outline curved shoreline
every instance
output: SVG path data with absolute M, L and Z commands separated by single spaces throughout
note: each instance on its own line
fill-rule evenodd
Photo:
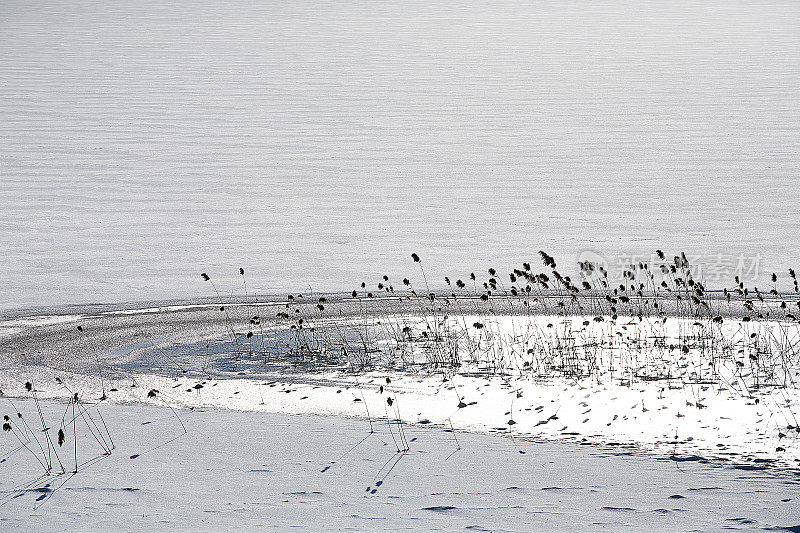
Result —
M 203 374 L 198 369 L 188 372 L 161 348 L 227 335 L 225 320 L 216 307 L 172 307 L 114 311 L 101 315 L 83 315 L 74 321 L 58 321 L 36 325 L 0 339 L 0 353 L 6 368 L 0 375 L 0 387 L 6 395 L 26 396 L 22 385 L 31 379 L 42 397 L 63 397 L 65 390 L 56 377 L 93 401 L 104 395 L 116 402 L 167 403 L 177 408 L 211 407 L 296 414 L 311 413 L 360 418 L 366 416 L 358 401 L 342 401 L 341 390 L 357 389 L 363 404 L 369 403 L 373 418 L 392 418 L 383 403 L 394 393 L 404 411 L 398 417 L 411 424 L 424 420 L 443 427 L 453 424 L 458 431 L 489 432 L 499 427 L 512 434 L 552 440 L 580 440 L 597 443 L 619 442 L 643 450 L 665 450 L 664 454 L 694 456 L 793 470 L 800 464 L 800 447 L 794 446 L 799 434 L 792 430 L 793 404 L 800 402 L 797 389 L 779 390 L 775 395 L 766 388 L 748 399 L 720 386 L 696 384 L 674 389 L 669 382 L 645 382 L 626 385 L 567 379 L 534 380 L 514 375 L 477 376 L 455 373 L 418 373 L 381 369 L 368 373 L 345 373 L 334 367 L 311 371 L 294 368 Z M 138 352 L 148 349 L 161 361 L 137 360 Z M 270 392 L 275 388 L 308 390 L 303 394 Z M 162 394 L 153 402 L 145 396 L 151 388 Z M 123 384 L 133 380 L 139 383 L 135 391 Z M 129 367 L 118 363 L 131 360 Z M 390 376 L 392 385 L 382 382 Z

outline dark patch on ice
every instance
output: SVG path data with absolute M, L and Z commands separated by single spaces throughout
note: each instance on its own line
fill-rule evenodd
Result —
M 451 506 L 443 505 L 441 506 L 435 506 L 425 507 L 421 509 L 424 510 L 438 512 L 445 512 L 457 509 L 457 507 Z
M 554 486 L 550 486 L 552 487 L 544 487 L 540 489 L 543 491 L 552 491 L 563 490 L 562 487 Z
M 766 467 L 758 465 L 744 465 L 741 464 L 737 465 L 733 465 L 733 468 L 736 469 L 748 471 L 761 471 L 766 469 Z
M 633 512 L 637 510 L 632 508 L 626 507 L 605 506 L 600 508 L 602 509 L 600 510 L 613 511 Z
M 677 462 L 698 462 L 703 464 L 708 463 L 708 459 L 697 455 L 683 456 L 671 455 L 670 460 Z
M 684 499 L 685 497 L 681 495 L 677 494 L 675 494 L 668 497 L 671 499 Z
M 747 518 L 741 517 L 737 517 L 739 518 L 731 518 L 725 519 L 728 521 L 737 522 L 741 524 L 752 524 L 756 523 L 755 521 Z
M 137 459 L 139 456 L 140 458 L 140 454 L 134 454 L 130 456 L 130 459 Z
M 324 492 L 316 491 L 298 491 L 294 492 L 282 493 L 285 495 L 295 495 L 299 496 L 308 495 L 322 495 L 323 493 Z

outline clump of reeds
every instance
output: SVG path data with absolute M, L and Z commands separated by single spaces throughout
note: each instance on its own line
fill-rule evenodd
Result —
M 24 382 L 24 387 L 35 407 L 37 421 L 31 426 L 21 410 L 12 404 L 16 416 L 6 414 L 3 418 L 3 431 L 14 436 L 21 447 L 30 453 L 48 476 L 54 473 L 66 474 L 68 461 L 67 457 L 71 454 L 73 461 L 72 473 L 77 473 L 80 467 L 92 461 L 92 459 L 80 463 L 78 454 L 79 444 L 78 423 L 83 422 L 88 433 L 102 449 L 104 455 L 110 455 L 115 446 L 100 412 L 92 413 L 91 408 L 80 401 L 78 393 L 70 391 L 59 377 L 56 382 L 70 392 L 69 399 L 54 436 L 52 426 L 47 421 L 35 387 L 31 381 Z M 63 453 L 68 441 L 72 441 L 72 454 Z
M 401 278 L 405 290 L 396 293 L 385 274 L 373 283 L 362 282 L 347 298 L 335 295 L 317 298 L 288 295 L 272 327 L 287 327 L 290 341 L 282 346 L 276 341 L 274 362 L 290 361 L 307 369 L 335 367 L 357 372 L 380 367 L 410 371 L 441 372 L 448 376 L 460 371 L 507 375 L 509 371 L 538 378 L 611 379 L 630 384 L 639 381 L 663 380 L 669 383 L 701 383 L 728 378 L 749 388 L 793 384 L 793 373 L 800 362 L 800 354 L 791 339 L 799 331 L 800 291 L 794 270 L 789 271 L 792 293 L 781 293 L 778 274 L 771 275 L 769 291 L 746 287 L 738 276 L 733 286 L 711 291 L 695 274 L 685 252 L 669 257 L 661 249 L 656 251 L 654 264 L 633 263 L 624 268 L 620 282 L 613 282 L 603 265 L 580 262 L 577 278 L 563 273 L 552 255 L 540 250 L 538 256 L 545 271 L 538 272 L 530 261 L 504 274 L 492 266 L 483 280 L 471 272 L 468 277 L 443 276 L 444 290 L 434 291 L 418 253 L 411 254 L 412 262 L 418 265 L 425 290 L 417 290 L 411 276 Z M 262 325 L 261 313 L 251 313 L 251 326 Z M 256 335 L 251 328 L 244 337 L 251 344 Z M 542 315 L 553 315 L 547 323 Z M 252 346 L 247 354 L 256 357 Z

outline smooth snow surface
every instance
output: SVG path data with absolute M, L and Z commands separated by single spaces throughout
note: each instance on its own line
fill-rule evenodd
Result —
M 238 286 L 238 266 L 247 266 L 253 290 L 349 289 L 380 274 L 404 275 L 410 251 L 419 252 L 437 278 L 520 264 L 543 248 L 567 264 L 588 248 L 607 254 L 648 254 L 658 248 L 713 260 L 719 254 L 762 254 L 764 267 L 778 271 L 795 266 L 797 179 L 800 169 L 800 3 L 788 1 L 720 1 L 482 2 L 473 0 L 393 2 L 97 1 L 75 2 L 5 0 L 0 8 L 0 307 L 159 299 L 210 294 L 197 275 L 204 270 L 216 277 L 223 294 Z
M 372 435 L 365 421 L 317 417 L 213 410 L 177 411 L 189 434 L 184 434 L 175 413 L 163 407 L 99 406 L 116 447 L 110 456 L 98 456 L 99 446 L 80 428 L 79 463 L 89 462 L 76 473 L 37 478 L 39 466 L 26 450 L 16 450 L 6 434 L 0 442 L 3 459 L 0 470 L 0 528 L 4 531 L 247 531 L 258 530 L 371 531 L 428 530 L 453 531 L 573 531 L 580 530 L 647 531 L 777 530 L 800 524 L 800 512 L 796 503 L 798 482 L 790 478 L 775 477 L 757 469 L 742 470 L 714 467 L 694 461 L 677 463 L 634 455 L 625 450 L 526 441 L 498 436 L 449 433 L 435 428 L 407 427 L 411 451 L 398 456 L 386 424 L 376 425 Z M 48 421 L 60 421 L 65 406 L 44 402 L 43 409 Z M 33 419 L 38 414 L 32 401 L 14 401 L 14 407 Z M 72 452 L 67 445 L 60 450 L 70 470 Z

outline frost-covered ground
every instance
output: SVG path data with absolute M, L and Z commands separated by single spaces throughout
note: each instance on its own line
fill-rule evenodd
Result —
M 609 255 L 650 254 L 658 246 L 732 266 L 741 252 L 780 272 L 795 266 L 797 176 L 800 172 L 800 3 L 782 0 L 714 0 L 709 2 L 644 0 L 489 2 L 479 0 L 390 2 L 248 1 L 106 1 L 4 0 L 0 12 L 0 267 L 0 308 L 206 296 L 196 277 L 201 268 L 217 276 L 223 294 L 238 286 L 237 267 L 248 267 L 253 288 L 261 292 L 348 289 L 384 273 L 402 277 L 410 251 L 422 253 L 432 270 L 448 275 L 518 264 L 543 248 L 568 263 L 585 248 Z

